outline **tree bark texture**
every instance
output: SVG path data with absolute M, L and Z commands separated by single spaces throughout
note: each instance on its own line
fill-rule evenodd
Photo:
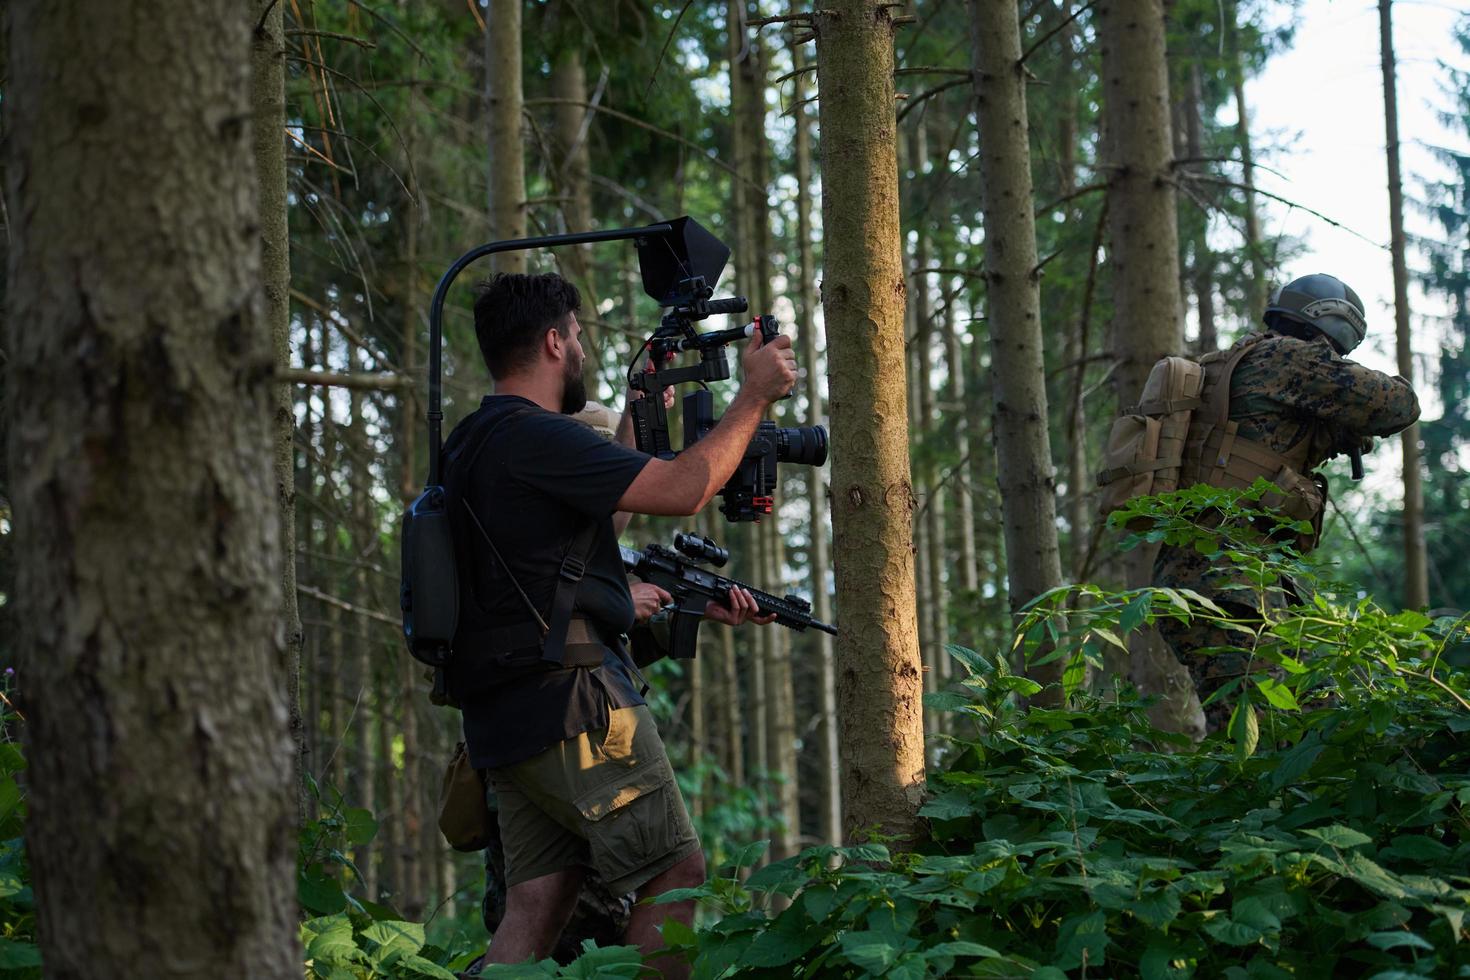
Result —
M 827 0 L 815 13 L 821 143 L 825 264 L 821 290 L 829 343 L 828 370 L 832 420 L 833 553 L 841 634 L 837 649 L 839 710 L 842 717 L 843 798 L 846 835 L 874 828 L 903 840 L 915 836 L 924 786 L 924 745 L 911 526 L 914 504 L 907 440 L 903 330 L 905 281 L 900 235 L 896 155 L 893 7 L 878 0 Z
M 1393 271 L 1397 361 L 1400 375 L 1412 383 L 1414 372 L 1408 286 L 1397 114 L 1395 57 L 1392 34 L 1391 0 L 1379 0 L 1380 37 L 1384 96 L 1387 163 L 1390 210 L 1392 267 Z M 1416 421 L 1399 435 L 1402 452 L 1405 587 L 1404 602 L 1405 607 L 1423 609 L 1429 605 L 1427 561 L 1424 538 L 1422 477 L 1419 447 L 1419 425 Z
M 1114 386 L 1119 407 L 1136 402 L 1151 367 L 1159 357 L 1182 352 L 1176 199 L 1172 173 L 1173 153 L 1165 46 L 1165 20 L 1162 0 L 1106 0 L 1097 6 L 1099 38 L 1102 50 L 1105 167 L 1109 175 L 1109 259 L 1114 279 L 1114 315 L 1111 343 L 1115 361 Z M 1149 712 L 1155 724 L 1165 730 L 1203 732 L 1203 720 L 1188 674 L 1151 630 L 1135 637 L 1129 671 L 1140 691 L 1162 697 Z M 1155 548 L 1138 548 L 1123 557 L 1128 587 L 1142 587 L 1150 582 Z
M 285 50 L 282 6 L 273 0 L 257 0 L 256 8 L 264 11 L 251 44 L 253 144 L 259 195 L 265 321 L 270 329 L 277 368 L 287 369 L 291 367 L 289 290 L 290 278 L 285 151 Z M 291 736 L 296 749 L 297 820 L 303 822 L 308 811 L 305 784 L 306 744 L 301 708 L 301 664 L 304 634 L 298 607 L 295 522 L 296 496 L 294 454 L 295 422 L 292 389 L 284 384 L 273 387 L 274 469 L 281 528 L 282 578 L 281 626 L 284 639 L 281 666 Z
M 16 1 L 8 5 L 7 165 L 10 226 L 8 335 L 9 471 L 13 484 L 18 669 L 28 702 L 28 846 L 47 976 L 300 977 L 296 919 L 294 751 L 282 683 L 280 510 L 271 459 L 274 354 L 260 287 L 262 273 L 252 140 L 250 42 L 258 7 L 215 1 L 170 6 L 164 31 L 155 12 L 99 0 Z
M 804 104 L 808 94 L 805 48 L 801 44 L 793 48 L 795 75 L 793 97 L 795 130 L 793 140 L 796 175 L 798 278 L 797 317 L 809 425 L 826 423 L 815 312 L 817 302 L 812 223 L 812 155 L 810 121 Z M 825 632 L 814 631 L 819 660 L 819 697 L 822 738 L 822 840 L 835 844 L 841 841 L 841 795 L 835 662 L 832 637 Z M 810 515 L 810 558 L 813 608 L 818 620 L 831 623 L 831 599 L 826 585 L 830 567 L 828 531 L 828 491 L 822 467 L 806 469 Z
M 594 231 L 591 189 L 591 168 L 588 144 L 593 112 L 582 105 L 588 98 L 586 75 L 581 50 L 575 41 L 558 54 L 552 70 L 552 95 L 555 100 L 553 135 L 557 158 L 554 162 L 557 186 L 561 197 L 566 232 Z M 589 394 L 595 399 L 598 391 L 598 370 L 604 338 L 597 323 L 598 295 L 592 273 L 591 247 L 583 245 L 561 248 L 556 252 L 568 276 L 581 292 L 586 316 L 582 336 L 586 354 L 582 371 Z
M 1042 334 L 1027 113 L 1018 12 L 1016 4 L 970 0 L 985 237 L 984 268 L 992 355 L 991 364 L 997 473 L 1002 505 L 1010 608 L 1014 613 L 1038 595 L 1061 584 L 1060 554 L 1057 537 L 1055 476 L 1051 457 Z M 1061 660 L 1027 672 L 1044 684 L 1060 681 Z
M 486 18 L 485 45 L 485 97 L 488 128 L 488 202 L 491 240 L 524 238 L 527 233 L 526 193 L 522 123 L 523 100 L 522 63 L 522 0 L 490 0 Z M 528 252 L 512 251 L 489 256 L 491 270 L 500 272 L 523 273 L 528 269 Z

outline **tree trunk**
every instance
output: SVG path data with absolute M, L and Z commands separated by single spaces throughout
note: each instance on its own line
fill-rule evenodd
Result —
M 791 657 L 790 631 L 778 628 L 765 629 L 771 645 L 768 676 L 771 698 L 771 759 L 777 783 L 779 825 L 771 857 L 778 860 L 798 853 L 801 826 L 795 697 Z M 778 595 L 788 592 L 781 571 L 785 564 L 784 543 L 779 534 L 769 533 L 765 551 L 765 572 L 760 581 L 762 586 Z M 777 531 L 774 516 L 769 523 L 772 532 Z
M 486 18 L 485 45 L 485 98 L 488 127 L 488 200 L 491 240 L 523 238 L 527 233 L 526 195 L 522 127 L 523 96 L 522 83 L 522 0 L 490 0 Z M 528 252 L 512 251 L 489 256 L 492 271 L 523 273 L 528 269 Z
M 285 151 L 284 39 L 282 6 L 272 0 L 257 0 L 256 7 L 266 4 L 251 44 L 252 81 L 253 147 L 260 194 L 259 209 L 262 246 L 262 275 L 265 297 L 265 318 L 271 332 L 277 367 L 290 368 L 290 278 Z M 280 515 L 282 562 L 282 593 L 281 624 L 284 640 L 282 668 L 290 730 L 296 749 L 297 820 L 304 821 L 307 810 L 305 775 L 306 742 L 301 711 L 301 659 L 304 635 L 297 602 L 294 440 L 293 386 L 278 383 L 274 392 L 274 470 Z
M 1013 615 L 1036 596 L 1062 583 L 1056 527 L 1055 482 L 1049 439 L 1029 139 L 1018 14 L 1015 4 L 970 0 L 985 235 L 984 271 L 992 352 L 991 373 L 998 483 L 1001 495 L 1010 606 Z M 1060 680 L 1062 662 L 1058 660 L 1027 673 L 1049 686 Z M 1053 689 L 1037 698 L 1059 704 L 1060 690 Z
M 1268 277 L 1254 191 L 1254 165 L 1253 150 L 1249 130 L 1249 114 L 1244 92 L 1245 68 L 1243 56 L 1239 49 L 1239 12 L 1236 0 L 1228 0 L 1225 16 L 1227 27 L 1226 39 L 1228 63 L 1233 97 L 1237 111 L 1236 138 L 1241 157 L 1242 181 L 1246 188 L 1244 194 L 1245 244 L 1251 272 L 1249 299 L 1249 316 L 1252 322 L 1263 314 L 1268 300 Z
M 8 472 L 12 478 L 17 668 L 27 702 L 27 853 L 34 884 L 40 943 L 49 977 L 117 976 L 284 978 L 301 976 L 295 894 L 295 756 L 282 684 L 280 511 L 271 463 L 274 353 L 264 307 L 251 121 L 251 6 L 214 1 L 170 6 L 164 31 L 155 13 L 112 2 L 18 2 L 8 4 L 7 168 L 10 229 L 7 336 Z
M 1414 373 L 1403 217 L 1403 196 L 1400 166 L 1396 95 L 1396 75 L 1390 0 L 1379 0 L 1379 10 L 1391 231 L 1391 248 L 1394 288 L 1397 361 L 1400 375 L 1412 383 Z M 1402 453 L 1405 586 L 1404 606 L 1423 610 L 1429 605 L 1427 562 L 1424 537 L 1422 479 L 1419 446 L 1419 426 L 1417 422 L 1400 433 Z
M 914 506 L 908 448 L 903 335 L 905 284 L 898 207 L 892 6 L 880 0 L 828 0 L 813 15 L 817 48 L 825 252 L 822 298 L 829 338 L 829 390 L 832 398 L 833 486 L 834 562 L 841 634 L 838 652 L 845 825 L 847 836 L 874 828 L 901 841 L 916 836 L 925 775 L 920 663 L 917 639 L 911 523 Z
M 1104 154 L 1109 174 L 1109 257 L 1114 279 L 1113 353 L 1115 358 L 1114 386 L 1119 406 L 1136 403 L 1151 367 L 1159 357 L 1181 352 L 1178 245 L 1163 6 L 1161 0 L 1107 0 L 1098 6 L 1098 33 L 1102 48 L 1104 107 Z M 1165 730 L 1203 733 L 1203 719 L 1188 674 L 1152 631 L 1138 635 L 1132 647 L 1131 677 L 1141 692 L 1162 697 L 1149 712 L 1155 725 Z M 1124 557 L 1127 586 L 1140 587 L 1150 583 L 1155 548 L 1142 547 Z
M 1198 325 L 1197 348 L 1202 355 L 1218 350 L 1218 333 L 1215 321 L 1214 292 L 1214 272 L 1215 258 L 1208 241 L 1209 215 L 1203 213 L 1192 244 L 1193 265 L 1190 285 L 1194 294 Z M 1197 60 L 1190 65 L 1190 90 L 1186 105 L 1186 156 L 1198 162 L 1203 156 L 1202 115 L 1205 111 L 1201 68 Z M 1191 169 L 1203 169 L 1203 163 L 1192 163 Z
M 794 80 L 793 104 L 796 181 L 798 276 L 797 314 L 809 425 L 824 424 L 825 415 L 815 315 L 816 306 L 815 263 L 812 244 L 811 147 L 810 123 L 804 102 L 808 95 L 805 46 L 795 45 L 792 53 L 797 74 Z M 834 654 L 831 635 L 818 631 L 814 632 L 819 660 L 819 692 L 822 739 L 822 840 L 837 844 L 842 838 L 840 766 Z M 810 558 L 813 608 L 818 620 L 831 623 L 832 608 L 827 583 L 830 566 L 828 532 L 828 494 L 821 467 L 806 468 L 811 532 Z
M 553 136 L 556 151 L 555 172 L 567 232 L 593 231 L 595 222 L 592 208 L 590 152 L 588 148 L 592 111 L 583 107 L 588 98 L 585 69 L 580 48 L 574 40 L 559 53 L 553 66 L 551 80 L 552 94 L 555 99 Z M 599 322 L 598 295 L 593 277 L 590 245 L 565 247 L 556 251 L 567 276 L 581 290 L 586 320 L 583 324 L 582 341 L 587 353 L 582 370 L 589 395 L 595 399 L 599 390 L 598 368 L 602 361 L 603 338 Z

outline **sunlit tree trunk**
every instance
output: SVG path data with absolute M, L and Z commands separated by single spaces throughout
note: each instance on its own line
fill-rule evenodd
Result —
M 170 6 L 164 30 L 157 11 L 97 0 L 15 0 L 4 8 L 9 41 L 5 93 L 9 259 L 6 351 L 7 463 L 13 517 L 15 662 L 26 697 L 26 850 L 47 977 L 282 978 L 302 975 L 295 895 L 295 756 L 282 680 L 280 508 L 272 464 L 275 356 L 264 304 L 252 128 L 250 44 L 258 7 L 213 0 Z
M 1179 292 L 1177 218 L 1172 169 L 1173 158 L 1165 48 L 1164 10 L 1161 0 L 1107 0 L 1096 7 L 1102 55 L 1104 106 L 1104 161 L 1109 173 L 1109 257 L 1114 279 L 1112 350 L 1115 359 L 1114 386 L 1119 407 L 1136 402 L 1152 365 L 1161 356 L 1180 353 L 1182 345 Z M 1161 696 L 1149 713 L 1155 725 L 1169 731 L 1203 732 L 1203 720 L 1189 675 L 1152 631 L 1136 635 L 1129 671 L 1140 691 Z M 1142 587 L 1150 582 L 1155 548 L 1136 548 L 1123 558 L 1128 587 Z M 1109 661 L 1110 670 L 1121 673 L 1123 665 Z
M 261 10 L 251 44 L 253 135 L 254 155 L 260 194 L 259 211 L 262 247 L 262 279 L 266 298 L 265 317 L 271 331 L 277 366 L 290 368 L 290 279 L 285 152 L 285 55 L 282 7 L 271 0 L 257 0 L 255 6 Z M 298 820 L 305 819 L 305 741 L 300 691 L 303 632 L 297 601 L 293 390 L 290 385 L 278 384 L 274 393 L 274 467 L 280 516 L 282 556 L 282 589 L 281 622 L 284 639 L 282 673 L 291 734 L 297 752 Z
M 797 314 L 808 411 L 808 424 L 824 424 L 825 416 L 815 312 L 817 303 L 813 247 L 811 179 L 811 124 L 803 101 L 808 97 L 805 46 L 795 45 L 792 53 L 797 74 L 794 80 L 794 150 L 797 186 L 797 224 L 799 272 Z M 842 833 L 838 724 L 834 652 L 831 635 L 817 630 L 814 634 L 819 658 L 819 690 L 822 738 L 822 836 L 828 843 L 839 843 Z M 828 495 L 823 468 L 808 468 L 807 475 L 811 533 L 810 553 L 813 611 L 819 620 L 831 623 L 832 606 L 827 584 L 830 566 L 828 532 Z
M 901 840 L 915 837 L 924 782 L 922 687 L 915 607 L 911 524 L 914 504 L 909 465 L 903 334 L 905 287 L 898 209 L 892 6 L 879 0 L 826 0 L 812 15 L 817 51 L 823 188 L 824 268 L 822 298 L 830 343 L 828 363 L 834 454 L 832 463 L 834 558 L 841 635 L 838 647 L 838 692 L 842 742 L 844 818 L 847 836 L 874 828 Z
M 1055 479 L 1050 450 L 1029 144 L 1029 135 L 1017 7 L 1013 4 L 970 0 L 985 234 L 984 271 L 991 342 L 995 443 L 1007 558 L 1009 601 L 1012 613 L 1061 582 L 1055 503 Z M 1046 685 L 1059 680 L 1061 660 L 1027 672 Z
M 1391 249 L 1394 286 L 1397 361 L 1400 375 L 1412 382 L 1414 373 L 1403 217 L 1403 196 L 1399 152 L 1395 67 L 1390 0 L 1379 0 L 1380 38 L 1385 111 L 1388 181 L 1390 203 Z M 1399 434 L 1402 451 L 1405 589 L 1404 602 L 1406 607 L 1423 609 L 1429 605 L 1427 562 L 1424 539 L 1422 477 L 1419 447 L 1419 426 L 1417 422 Z
M 490 0 L 486 16 L 485 47 L 485 97 L 488 126 L 488 203 L 491 240 L 521 238 L 527 234 L 526 194 L 522 126 L 523 97 L 522 80 L 522 0 Z M 526 272 L 528 252 L 512 251 L 490 256 L 492 270 L 507 272 Z

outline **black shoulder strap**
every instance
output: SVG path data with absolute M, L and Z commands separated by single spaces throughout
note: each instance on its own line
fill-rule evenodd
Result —
M 596 522 L 586 519 L 573 538 L 559 568 L 557 582 L 551 605 L 548 627 L 543 642 L 542 660 L 557 665 L 563 664 L 567 628 L 570 623 L 580 582 L 583 578 L 597 528 Z

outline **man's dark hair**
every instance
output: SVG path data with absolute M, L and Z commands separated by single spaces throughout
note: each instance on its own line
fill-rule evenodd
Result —
M 480 293 L 474 305 L 475 330 L 481 352 L 492 378 L 498 380 L 532 362 L 546 330 L 555 327 L 564 332 L 567 315 L 580 309 L 580 295 L 576 287 L 560 276 L 552 273 L 538 275 L 499 273 L 480 284 Z

